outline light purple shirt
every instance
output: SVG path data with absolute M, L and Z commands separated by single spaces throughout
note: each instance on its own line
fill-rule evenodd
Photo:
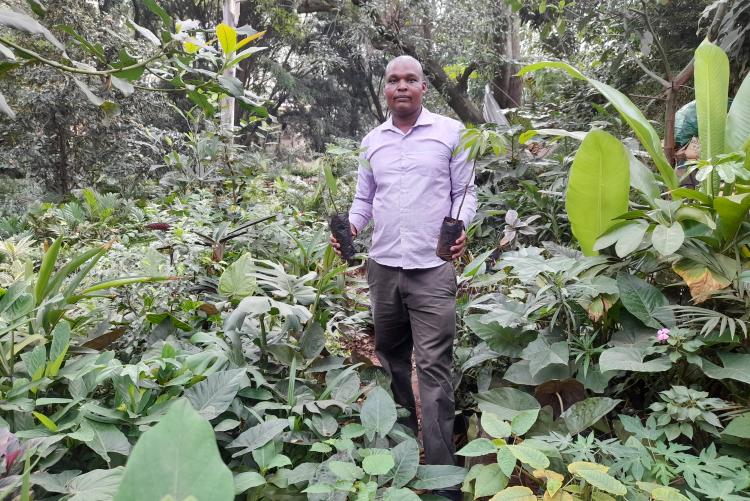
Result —
M 436 254 L 438 237 L 443 218 L 449 215 L 455 218 L 467 182 L 471 179 L 459 218 L 467 228 L 476 213 L 476 196 L 471 163 L 467 161 L 468 151 L 454 157 L 453 152 L 459 142 L 463 125 L 458 121 L 433 113 L 424 108 L 414 126 L 405 134 L 389 120 L 374 129 L 364 137 L 361 144 L 366 150 L 363 154 L 369 164 L 369 168 L 360 166 L 355 198 L 349 214 L 349 220 L 359 232 L 370 220 L 374 219 L 374 231 L 369 256 L 379 264 L 407 269 L 431 268 L 445 264 Z

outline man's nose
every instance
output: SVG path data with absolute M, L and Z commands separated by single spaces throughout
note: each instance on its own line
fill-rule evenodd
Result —
M 407 90 L 408 88 L 408 87 L 405 80 L 403 79 L 398 81 L 397 89 L 400 90 Z

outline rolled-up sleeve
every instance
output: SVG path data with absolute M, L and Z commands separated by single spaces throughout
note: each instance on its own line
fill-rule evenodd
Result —
M 368 224 L 372 217 L 373 209 L 373 201 L 376 186 L 373 173 L 367 161 L 367 149 L 368 145 L 367 138 L 362 140 L 361 147 L 365 150 L 361 153 L 361 157 L 366 162 L 360 162 L 358 169 L 358 176 L 356 190 L 354 200 L 349 213 L 349 221 L 356 229 L 358 233 Z
M 451 159 L 450 165 L 451 187 L 451 198 L 452 202 L 451 217 L 462 220 L 467 229 L 476 214 L 477 201 L 476 188 L 474 183 L 473 162 L 468 160 L 469 151 L 465 150 L 457 153 Z M 457 131 L 456 145 L 458 145 L 463 129 Z M 466 197 L 461 207 L 461 202 L 466 188 Z M 458 215 L 459 205 L 461 213 Z

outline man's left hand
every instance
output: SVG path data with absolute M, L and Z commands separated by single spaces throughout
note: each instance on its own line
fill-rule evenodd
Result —
M 450 248 L 451 254 L 451 259 L 454 260 L 459 258 L 465 253 L 467 244 L 467 239 L 466 232 L 463 230 L 461 236 L 455 241 L 455 245 Z

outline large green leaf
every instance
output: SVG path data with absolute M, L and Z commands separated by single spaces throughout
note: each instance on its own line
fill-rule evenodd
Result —
M 594 88 L 607 98 L 610 103 L 615 107 L 634 132 L 643 146 L 650 155 L 669 190 L 679 188 L 678 179 L 663 150 L 657 133 L 643 114 L 624 94 L 608 85 L 585 76 L 568 64 L 560 62 L 540 62 L 526 66 L 519 71 L 520 76 L 541 69 L 551 68 L 564 70 L 570 75 L 575 78 L 587 81 Z
M 488 465 L 484 465 L 477 476 L 475 483 L 474 492 L 475 498 L 489 496 L 493 495 L 506 487 L 508 483 L 508 478 L 501 470 L 499 464 L 490 464 Z
M 364 471 L 354 463 L 335 460 L 327 463 L 328 468 L 336 477 L 340 479 L 353 481 L 362 478 L 364 475 Z
M 220 371 L 209 375 L 207 379 L 196 384 L 185 391 L 184 395 L 191 403 L 194 409 L 205 418 L 210 420 L 216 418 L 229 407 L 240 388 L 240 384 L 245 372 L 242 368 L 230 370 Z
M 596 488 L 618 496 L 624 496 L 627 492 L 627 488 L 619 481 L 607 473 L 596 469 L 581 469 L 575 474 L 577 475 Z
M 725 146 L 726 152 L 738 151 L 742 150 L 744 146 L 750 138 L 750 74 L 745 78 L 733 101 L 727 116 L 725 142 Z
M 695 52 L 695 90 L 697 115 L 701 148 L 701 159 L 708 159 L 725 152 L 724 148 L 727 114 L 728 91 L 729 85 L 729 63 L 727 55 L 721 48 L 705 39 Z
M 328 163 L 323 163 L 323 171 L 327 189 L 328 189 L 330 197 L 334 199 L 337 197 L 338 189 L 337 181 L 333 173 L 331 165 Z
M 651 204 L 654 199 L 661 197 L 661 190 L 652 171 L 632 153 L 629 149 L 627 152 L 630 163 L 630 177 L 631 187 L 637 190 L 643 194 L 647 202 Z
M 571 376 L 571 370 L 568 365 L 554 364 L 549 365 L 532 375 L 529 360 L 520 360 L 509 367 L 502 378 L 517 385 L 537 386 L 551 380 L 558 379 L 564 379 Z
M 55 377 L 58 373 L 69 347 L 71 331 L 70 324 L 66 321 L 62 321 L 54 328 L 52 341 L 49 354 L 49 360 L 45 370 L 45 374 L 50 377 Z
M 651 496 L 654 501 L 690 501 L 690 498 L 684 495 L 678 490 L 672 487 L 666 486 L 659 486 L 650 491 Z
M 470 442 L 456 453 L 458 456 L 476 457 L 494 453 L 497 451 L 497 447 L 489 439 L 483 438 L 477 438 Z
M 703 372 L 709 377 L 713 379 L 731 379 L 750 384 L 750 354 L 721 352 L 718 355 L 723 365 L 723 368 L 704 359 L 702 365 Z
M 387 473 L 395 466 L 394 457 L 390 452 L 379 454 L 375 454 L 365 457 L 362 463 L 363 470 L 369 475 L 383 475 Z
M 715 197 L 713 203 L 714 209 L 718 215 L 717 226 L 716 231 L 725 243 L 731 241 L 736 235 L 742 223 L 745 219 L 750 209 L 750 195 L 744 194 L 725 197 Z
M 226 447 L 231 448 L 242 448 L 239 452 L 233 454 L 233 457 L 244 455 L 257 449 L 263 446 L 280 434 L 290 423 L 284 419 L 274 419 L 263 422 L 250 428 L 241 434 Z
M 656 311 L 665 306 L 669 303 L 666 297 L 657 288 L 645 281 L 633 275 L 625 273 L 620 273 L 617 277 L 617 282 L 620 293 L 620 298 L 623 304 L 628 311 L 646 325 L 657 329 L 663 326 L 655 317 Z
M 682 226 L 679 222 L 675 222 L 669 226 L 660 224 L 655 227 L 652 233 L 652 246 L 663 256 L 669 256 L 675 253 L 682 245 L 685 239 L 685 234 Z
M 535 501 L 539 498 L 527 487 L 523 486 L 512 486 L 504 489 L 491 498 L 491 501 Z
M 597 251 L 615 244 L 615 252 L 618 257 L 624 257 L 637 249 L 641 244 L 648 229 L 648 225 L 645 221 L 634 220 L 619 222 L 614 225 L 605 233 L 597 239 L 593 249 Z
M 508 387 L 499 387 L 474 395 L 482 412 L 489 412 L 495 414 L 501 419 L 506 421 L 510 421 L 523 411 L 532 410 L 538 411 L 541 407 L 538 401 L 530 394 L 514 388 Z
M 543 370 L 550 366 L 557 365 L 568 366 L 569 360 L 569 349 L 567 341 L 561 341 L 550 344 L 541 343 L 542 337 L 540 336 L 537 340 L 530 344 L 524 351 L 524 359 L 528 359 L 530 373 L 533 377 L 537 375 Z
M 192 496 L 196 501 L 230 501 L 234 499 L 234 483 L 232 474 L 221 458 L 212 427 L 209 422 L 195 411 L 187 400 L 181 399 L 173 404 L 168 412 L 157 425 L 145 432 L 136 444 L 126 466 L 125 472 L 114 501 L 149 500 L 160 500 L 168 496 L 180 501 Z
M 504 356 L 515 358 L 520 356 L 521 351 L 525 348 L 528 343 L 534 340 L 536 333 L 532 331 L 524 331 L 519 328 L 512 328 L 504 326 L 495 321 L 485 322 L 481 320 L 484 315 L 478 314 L 465 316 L 465 323 L 478 337 L 487 343 L 490 349 Z
M 523 443 L 515 445 L 508 445 L 507 447 L 516 459 L 530 466 L 535 469 L 546 469 L 549 465 L 549 459 L 540 451 Z
M 745 413 L 733 418 L 723 431 L 722 434 L 746 439 L 750 439 L 750 413 Z
M 481 415 L 481 425 L 483 430 L 493 438 L 505 438 L 510 436 L 512 431 L 511 425 L 506 421 L 504 421 L 494 414 L 487 412 L 483 412 Z
M 578 240 L 584 253 L 589 256 L 599 254 L 593 248 L 598 237 L 614 224 L 614 219 L 628 210 L 629 181 L 629 160 L 624 147 L 615 137 L 601 130 L 593 130 L 587 134 L 577 152 L 571 168 L 566 198 L 566 208 L 573 233 Z
M 248 489 L 262 485 L 266 483 L 265 477 L 256 472 L 243 472 L 234 476 L 234 480 L 235 494 L 238 495 L 247 491 Z
M 420 501 L 421 498 L 411 490 L 406 488 L 399 488 L 391 487 L 384 491 L 383 501 Z
M 127 456 L 131 450 L 131 445 L 122 431 L 113 424 L 108 424 L 84 418 L 81 424 L 81 431 L 84 434 L 90 434 L 91 440 L 86 441 L 86 445 L 102 457 L 109 464 L 111 460 L 109 453 L 115 453 Z
M 258 290 L 256 280 L 252 273 L 255 269 L 255 267 L 250 253 L 245 253 L 234 262 L 228 266 L 222 274 L 219 280 L 219 292 L 234 299 L 240 299 L 252 295 Z
M 412 487 L 416 489 L 444 489 L 461 484 L 468 470 L 457 466 L 447 465 L 419 465 L 417 473 L 417 480 L 413 482 Z
M 395 464 L 388 477 L 392 479 L 392 485 L 395 487 L 402 487 L 412 480 L 416 474 L 419 464 L 419 447 L 417 442 L 412 439 L 406 439 L 394 447 L 391 451 L 394 459 Z
M 228 57 L 235 52 L 237 44 L 237 33 L 234 28 L 224 23 L 222 23 L 216 26 L 216 34 L 224 55 Z
M 58 237 L 45 253 L 38 273 L 36 283 L 34 289 L 34 296 L 36 305 L 40 305 L 44 297 L 44 293 L 57 260 L 62 243 L 62 237 Z
M 630 347 L 617 347 L 608 349 L 602 352 L 599 359 L 601 372 L 621 370 L 637 372 L 662 372 L 670 369 L 672 365 L 668 357 L 664 356 L 648 361 L 644 361 L 647 355 L 645 349 L 641 347 L 634 346 Z
M 598 421 L 609 413 L 621 401 L 605 397 L 592 397 L 574 404 L 559 416 L 565 423 L 569 433 L 575 435 L 592 426 Z
M 369 438 L 372 439 L 377 434 L 383 437 L 391 430 L 396 421 L 397 415 L 395 403 L 391 397 L 382 387 L 377 387 L 371 391 L 361 409 L 361 421 Z
M 69 501 L 107 501 L 111 500 L 118 486 L 122 484 L 123 474 L 123 467 L 118 467 L 108 470 L 98 469 L 87 472 L 72 479 L 66 485 L 66 489 L 70 497 L 66 498 Z

